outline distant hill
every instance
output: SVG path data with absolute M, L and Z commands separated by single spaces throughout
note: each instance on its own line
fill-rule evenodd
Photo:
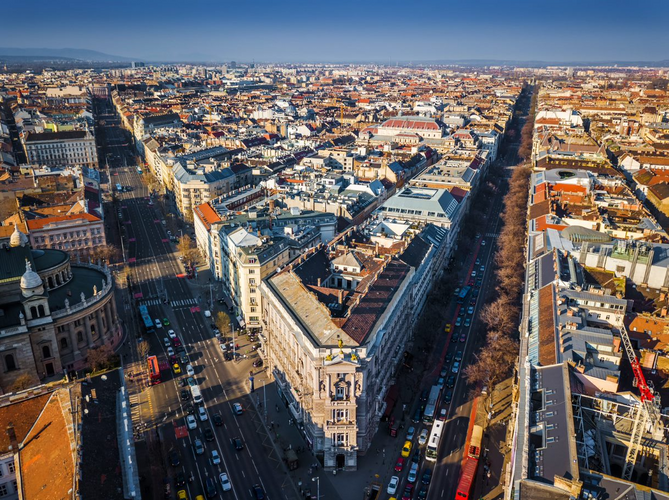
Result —
M 27 61 L 46 60 L 68 60 L 118 62 L 128 62 L 139 59 L 107 54 L 93 50 L 83 49 L 63 48 L 59 49 L 47 48 L 12 48 L 0 47 L 0 60 L 9 59 L 15 61 L 23 59 Z

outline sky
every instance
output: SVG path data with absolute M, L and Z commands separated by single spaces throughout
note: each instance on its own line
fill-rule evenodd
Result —
M 23 48 L 78 48 L 152 61 L 325 62 L 376 62 L 385 63 L 472 59 L 558 62 L 601 61 L 654 61 L 669 59 L 669 36 L 665 25 L 669 15 L 669 1 L 569 0 L 552 1 L 498 0 L 354 0 L 236 0 L 164 0 L 160 1 L 120 0 L 105 2 L 86 0 L 23 0 L 3 2 L 1 46 Z

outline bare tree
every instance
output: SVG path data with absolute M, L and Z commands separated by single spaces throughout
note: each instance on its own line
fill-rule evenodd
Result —
M 18 392 L 29 388 L 34 386 L 38 383 L 37 379 L 32 376 L 28 374 L 23 374 L 16 378 L 10 389 L 13 392 Z
M 150 350 L 150 346 L 148 342 L 149 341 L 144 340 L 140 342 L 139 341 L 137 348 L 141 359 L 143 360 L 147 357 Z
M 231 330 L 231 323 L 230 318 L 227 313 L 223 312 L 224 311 L 219 311 L 216 316 L 215 320 L 215 324 L 219 331 L 223 334 L 229 333 Z
M 89 349 L 88 354 L 88 362 L 90 367 L 95 371 L 102 369 L 108 366 L 114 353 L 113 352 L 111 346 L 104 344 L 100 346 L 92 349 Z
M 192 239 L 188 235 L 184 235 L 179 238 L 177 245 L 178 250 L 184 258 L 185 263 L 192 264 L 196 259 L 196 250 L 193 243 Z

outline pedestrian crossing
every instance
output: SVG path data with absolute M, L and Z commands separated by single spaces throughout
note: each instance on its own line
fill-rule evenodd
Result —
M 498 238 L 500 236 L 499 233 L 487 233 L 486 232 L 485 237 L 492 238 Z
M 185 299 L 170 301 L 169 302 L 170 307 L 174 308 L 179 307 L 187 307 L 199 304 L 197 298 L 188 298 L 190 299 Z M 140 305 L 153 306 L 162 305 L 162 299 L 149 299 L 140 301 Z

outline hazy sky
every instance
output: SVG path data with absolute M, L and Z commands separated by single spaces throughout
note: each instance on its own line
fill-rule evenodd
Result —
M 3 3 L 0 12 L 3 19 L 0 46 L 10 47 L 87 48 L 111 54 L 153 60 L 187 60 L 280 62 L 331 61 L 378 61 L 383 62 L 470 59 L 495 59 L 561 61 L 654 60 L 669 59 L 669 47 L 666 23 L 669 18 L 669 1 L 570 0 L 548 1 L 494 0 L 385 0 L 381 1 L 347 0 L 239 0 L 235 2 L 200 0 L 116 0 L 109 2 L 90 0 L 10 0 Z

